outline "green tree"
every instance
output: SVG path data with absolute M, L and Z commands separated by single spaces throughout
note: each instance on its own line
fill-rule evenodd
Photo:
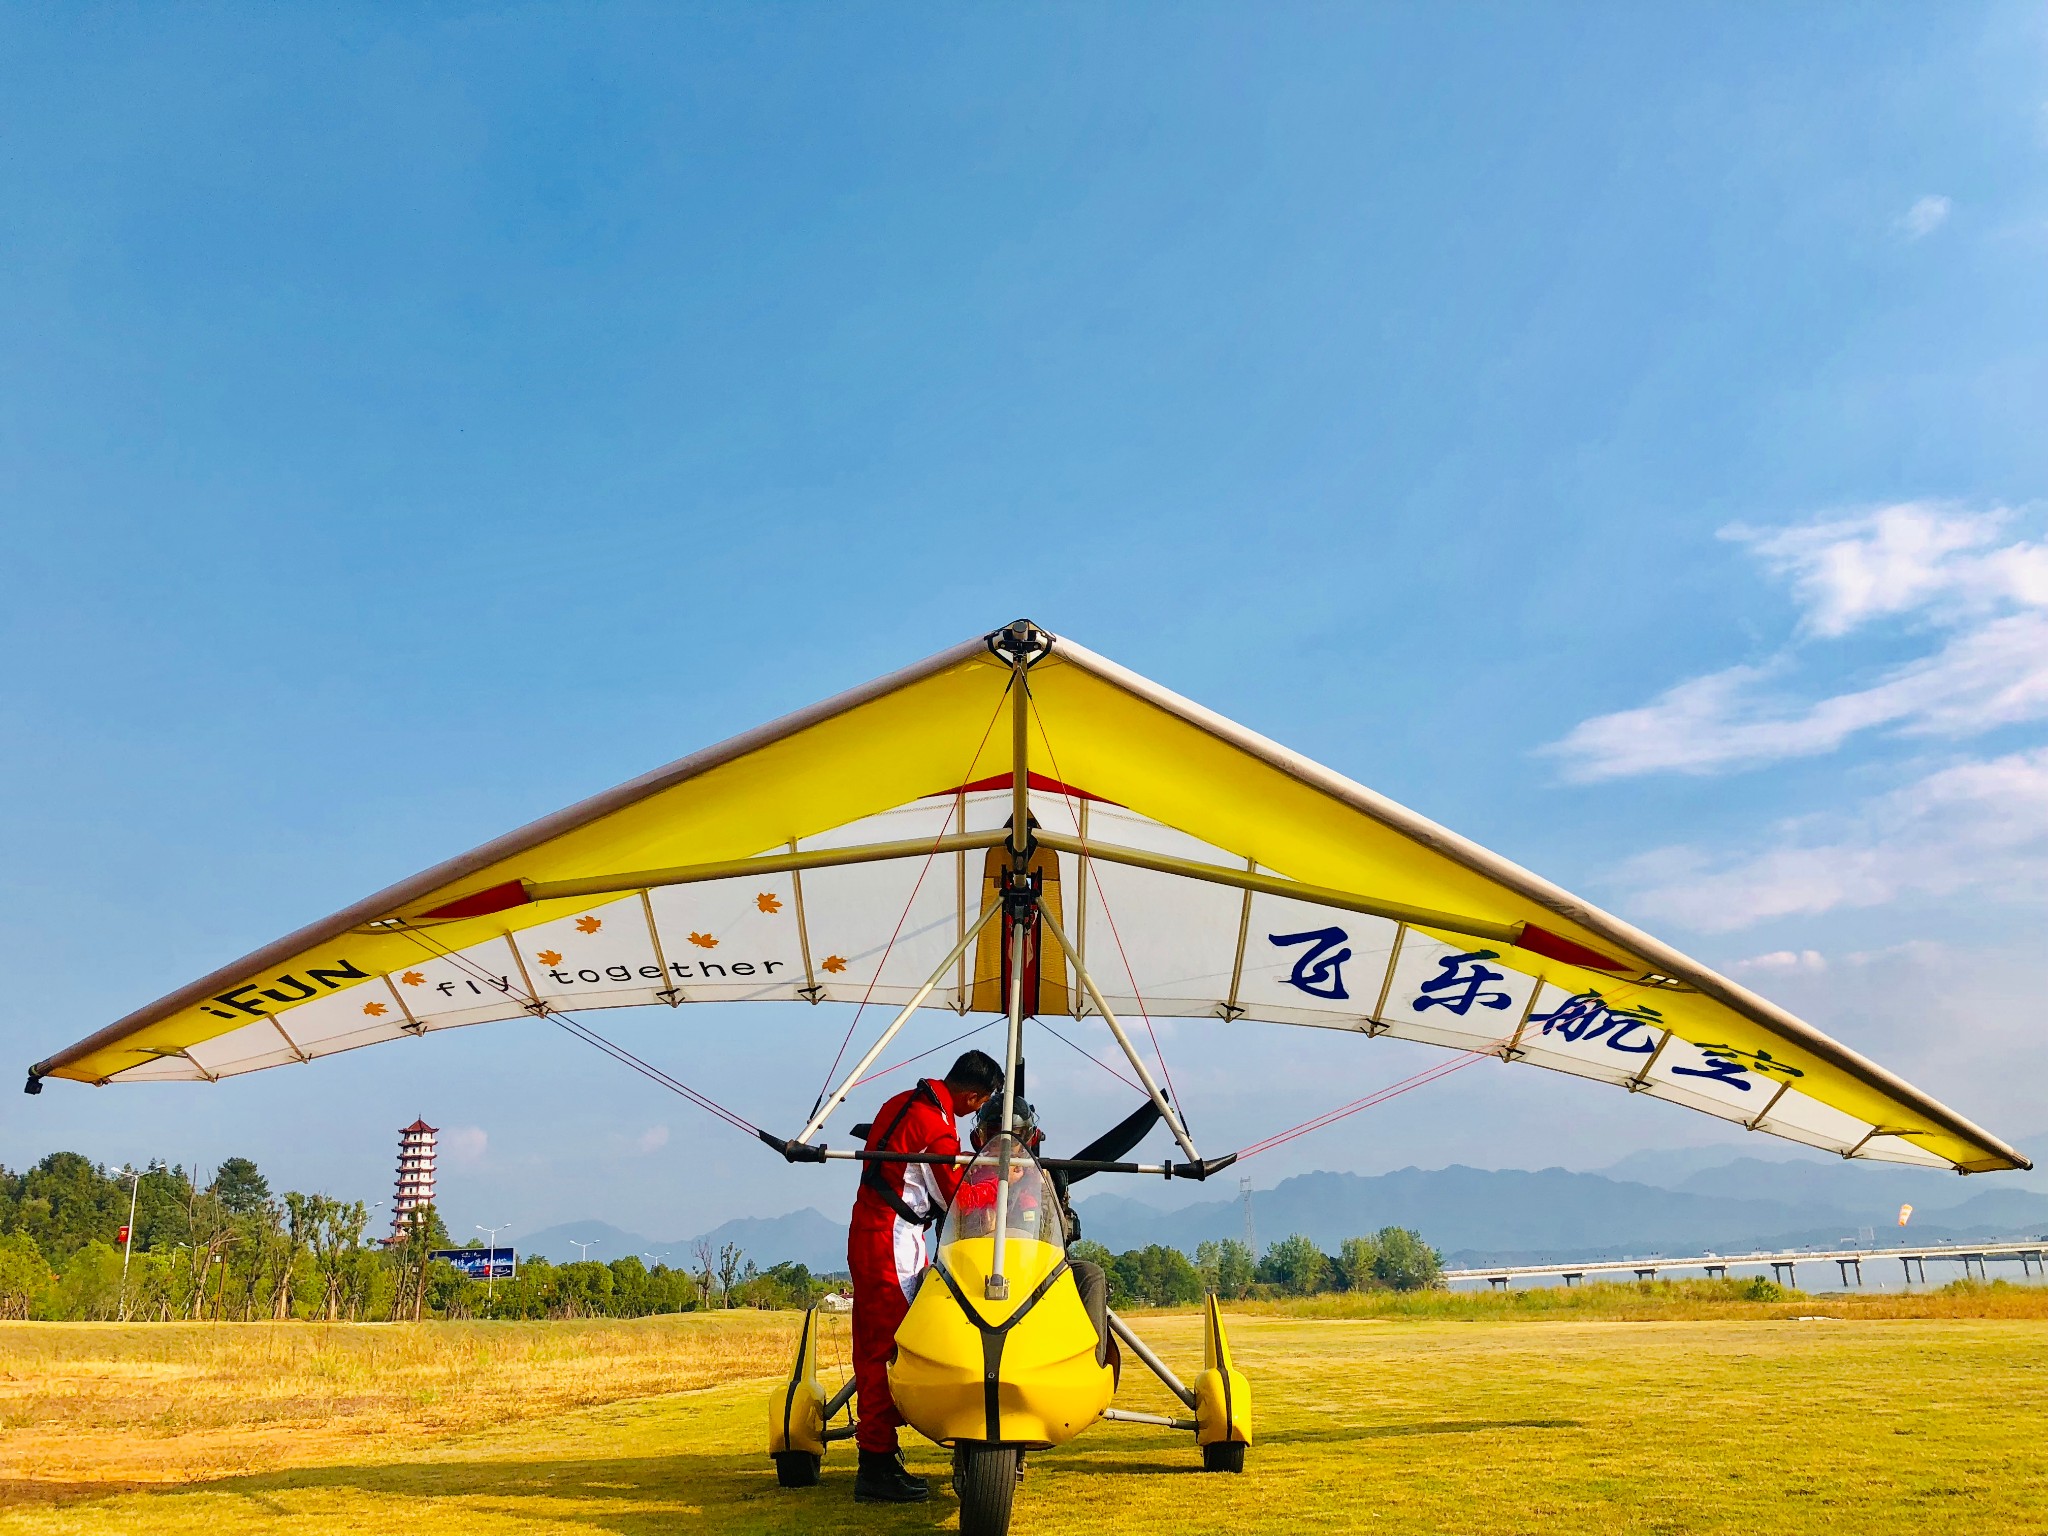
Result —
M 23 1176 L 14 1200 L 14 1227 L 34 1238 L 41 1253 L 60 1269 L 74 1253 L 91 1241 L 111 1242 L 127 1214 L 127 1190 L 78 1153 L 60 1152 L 47 1155 Z
M 1324 1289 L 1329 1262 L 1312 1240 L 1303 1234 L 1294 1234 L 1270 1247 L 1258 1267 L 1258 1278 L 1290 1295 L 1308 1295 Z
M 1106 1246 L 1096 1241 L 1084 1239 L 1072 1243 L 1068 1250 L 1070 1261 L 1082 1261 L 1095 1264 L 1105 1272 L 1109 1305 L 1113 1308 L 1125 1307 L 1131 1304 L 1133 1296 L 1123 1275 L 1119 1270 L 1117 1258 Z
M 267 1181 L 252 1160 L 239 1157 L 231 1157 L 222 1162 L 216 1170 L 211 1192 L 222 1208 L 230 1217 L 245 1217 L 256 1213 L 270 1202 L 270 1191 Z
M 54 1287 L 45 1293 L 44 1310 L 52 1320 L 106 1321 L 114 1319 L 119 1311 L 121 1255 L 108 1243 L 92 1240 L 74 1252 L 65 1263 Z
M 1381 1251 L 1378 1240 L 1367 1237 L 1354 1237 L 1344 1240 L 1332 1264 L 1332 1279 L 1339 1288 L 1353 1292 L 1371 1289 L 1380 1283 L 1378 1273 Z
M 321 1283 L 321 1307 L 326 1320 L 337 1320 L 346 1312 L 353 1317 L 361 1311 L 369 1289 L 370 1256 L 361 1247 L 368 1214 L 361 1202 L 343 1202 L 324 1195 L 308 1196 L 309 1244 Z
M 1240 1240 L 1227 1240 L 1202 1242 L 1197 1249 L 1197 1265 L 1204 1287 L 1226 1299 L 1240 1299 L 1247 1295 L 1257 1278 L 1257 1260 L 1251 1249 Z
M 16 1232 L 0 1238 L 0 1319 L 27 1320 L 38 1298 L 50 1287 L 55 1278 L 33 1239 L 26 1233 Z
M 609 1266 L 594 1260 L 584 1260 L 561 1265 L 555 1269 L 555 1293 L 551 1310 L 554 1315 L 569 1317 L 594 1317 L 610 1315 L 616 1287 L 615 1277 Z
M 1443 1256 L 1424 1242 L 1419 1233 L 1412 1230 L 1390 1226 L 1380 1230 L 1374 1239 L 1379 1250 L 1374 1266 L 1374 1274 L 1381 1284 L 1398 1291 L 1435 1288 L 1443 1284 Z
M 1131 1298 L 1144 1305 L 1161 1306 L 1184 1304 L 1200 1299 L 1202 1288 L 1201 1276 L 1186 1256 L 1177 1249 L 1155 1244 L 1119 1255 L 1114 1262 L 1114 1271 L 1123 1283 L 1123 1288 Z
M 785 1262 L 773 1266 L 738 1288 L 745 1304 L 764 1309 L 801 1309 L 810 1307 L 829 1288 L 813 1277 L 807 1266 L 799 1263 Z

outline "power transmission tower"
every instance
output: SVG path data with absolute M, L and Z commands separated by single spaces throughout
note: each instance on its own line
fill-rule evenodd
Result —
M 1247 1177 L 1241 1176 L 1239 1182 L 1240 1195 L 1243 1206 L 1244 1232 L 1244 1244 L 1255 1260 L 1257 1255 L 1255 1236 L 1252 1181 Z

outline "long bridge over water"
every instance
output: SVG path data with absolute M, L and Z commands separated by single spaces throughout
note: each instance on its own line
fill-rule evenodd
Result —
M 2038 1264 L 2048 1276 L 2048 1239 L 2035 1241 L 1882 1248 L 1801 1249 L 1669 1258 L 1660 1256 L 1608 1261 L 1477 1267 L 1445 1271 L 1446 1281 L 1487 1281 L 1492 1287 L 1506 1289 L 1516 1279 L 1561 1278 L 1568 1287 L 1593 1277 L 1630 1275 L 1639 1280 L 1652 1279 L 1666 1271 L 1699 1270 L 1709 1278 L 1726 1278 L 1731 1268 L 1770 1268 L 1774 1279 L 1788 1285 L 1796 1284 L 1796 1265 L 1835 1263 L 1843 1286 L 1864 1284 L 1862 1264 L 1890 1259 L 1902 1263 L 1906 1283 L 1925 1280 L 1927 1262 L 1961 1264 L 1964 1274 L 1988 1278 L 1988 1262 L 2020 1262 L 2024 1275 L 2031 1275 Z

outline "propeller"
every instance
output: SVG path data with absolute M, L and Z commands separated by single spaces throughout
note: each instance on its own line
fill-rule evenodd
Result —
M 1074 1160 L 1112 1162 L 1121 1160 L 1138 1145 L 1160 1120 L 1161 1114 L 1157 1105 L 1149 1100 L 1123 1120 L 1073 1155 Z M 1088 1177 L 1092 1170 L 1074 1170 L 1067 1173 L 1067 1182 L 1072 1183 Z

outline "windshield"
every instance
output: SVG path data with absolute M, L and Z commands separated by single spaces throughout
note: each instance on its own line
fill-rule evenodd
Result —
M 998 1221 L 998 1190 L 1007 1190 L 1006 1237 L 1014 1239 L 1034 1239 L 1065 1249 L 1066 1236 L 1057 1193 L 1033 1156 L 1011 1135 L 993 1137 L 966 1169 L 959 1189 L 948 1211 L 940 1238 L 941 1246 L 962 1238 L 994 1237 Z

